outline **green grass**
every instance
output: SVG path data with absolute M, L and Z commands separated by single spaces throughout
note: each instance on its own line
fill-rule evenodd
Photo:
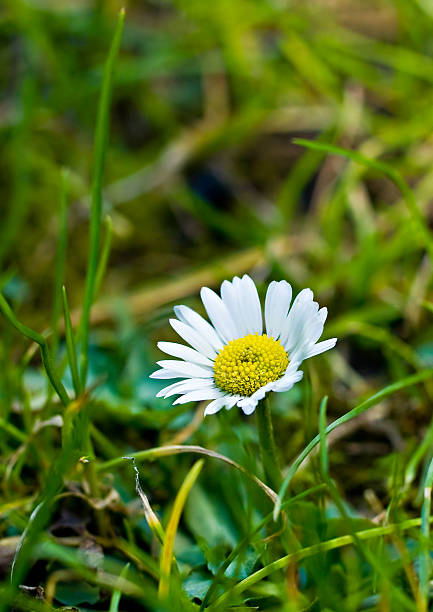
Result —
M 431 490 L 433 479 L 433 286 L 431 212 L 433 185 L 433 13 L 426 3 L 410 0 L 280 2 L 244 0 L 128 1 L 124 15 L 121 2 L 20 2 L 6 1 L 0 12 L 1 64 L 0 155 L 3 183 L 0 232 L 0 477 L 0 610 L 50 610 L 73 606 L 81 610 L 262 610 L 290 612 L 427 611 L 433 607 L 431 548 Z M 148 377 L 160 357 L 155 341 L 176 339 L 168 324 L 173 305 L 185 303 L 202 312 L 199 289 L 247 272 L 255 279 L 263 299 L 269 281 L 287 279 L 296 291 L 309 286 L 329 313 L 324 334 L 340 338 L 335 350 L 304 363 L 304 380 L 288 392 L 271 396 L 270 408 L 277 449 L 269 445 L 270 462 L 260 460 L 270 427 L 267 411 L 246 418 L 237 408 L 202 419 L 202 405 L 173 405 L 155 396 L 162 385 Z

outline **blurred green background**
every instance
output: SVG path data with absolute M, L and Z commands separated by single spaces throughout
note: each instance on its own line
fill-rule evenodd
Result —
M 125 27 L 114 76 L 110 132 L 104 180 L 104 214 L 112 219 L 111 252 L 106 274 L 93 310 L 90 355 L 91 382 L 95 384 L 91 409 L 95 455 L 102 460 L 169 442 L 197 444 L 216 449 L 256 472 L 254 420 L 242 417 L 237 410 L 201 421 L 201 406 L 170 406 L 170 402 L 154 398 L 161 385 L 147 378 L 159 357 L 155 340 L 176 339 L 167 323 L 173 304 L 185 303 L 202 311 L 198 296 L 202 284 L 217 288 L 223 279 L 249 272 L 263 295 L 271 279 L 287 279 L 296 291 L 309 286 L 329 313 L 325 337 L 339 336 L 338 349 L 305 364 L 305 381 L 273 402 L 278 444 L 286 466 L 317 432 L 319 400 L 327 393 L 329 417 L 333 420 L 386 384 L 433 365 L 432 268 L 426 245 L 400 193 L 389 177 L 364 165 L 294 144 L 295 137 L 332 143 L 386 163 L 400 173 L 412 189 L 427 233 L 432 223 L 433 158 L 433 8 L 426 0 L 177 0 L 131 1 L 3 0 L 0 9 L 0 179 L 2 186 L 0 237 L 0 279 L 3 292 L 21 320 L 41 332 L 51 327 L 60 220 L 61 168 L 69 169 L 65 282 L 75 323 L 83 300 L 89 236 L 89 215 L 94 130 L 103 68 L 120 7 L 126 7 Z M 385 507 L 389 522 L 419 515 L 420 479 L 430 459 L 432 382 L 389 398 L 329 437 L 331 470 L 349 510 L 359 520 L 379 515 Z M 58 425 L 47 421 L 60 412 L 43 376 L 37 352 L 0 320 L 1 470 L 3 480 L 0 536 L 8 540 L 21 532 L 59 446 Z M 256 514 L 270 511 L 262 497 L 229 471 L 221 483 L 221 466 L 208 462 L 182 534 L 191 594 L 202 601 L 214 551 L 221 547 L 221 560 Z M 376 610 L 375 577 L 347 557 L 329 585 L 319 578 L 335 566 L 323 558 L 319 569 L 310 568 L 300 607 L 286 607 L 284 580 L 262 591 L 258 609 Z M 116 490 L 116 504 L 107 506 L 113 533 L 150 555 L 152 539 L 139 513 L 127 514 L 136 497 L 133 471 L 126 465 L 101 484 L 101 498 Z M 161 516 L 165 517 L 192 460 L 184 455 L 141 467 L 144 485 Z M 92 508 L 75 502 L 57 509 L 57 525 L 72 515 L 94 534 Z M 321 482 L 314 459 L 294 480 L 295 493 Z M 323 500 L 311 510 L 312 541 L 324 539 L 325 505 Z M 225 515 L 223 534 L 192 515 Z M 38 561 L 31 583 L 44 584 L 52 569 Z M 84 596 L 84 609 L 107 609 L 103 586 L 92 605 Z M 192 553 L 206 555 L 208 570 L 193 570 Z M 243 500 L 232 499 L 235 487 L 245 487 Z M 65 347 L 62 339 L 56 361 L 61 365 Z M 407 609 L 395 607 L 392 588 L 387 610 Z M 253 554 L 247 574 L 259 562 Z M 21 439 L 5 423 L 25 433 Z M 63 380 L 72 388 L 68 369 Z M 65 595 L 57 603 L 74 603 Z

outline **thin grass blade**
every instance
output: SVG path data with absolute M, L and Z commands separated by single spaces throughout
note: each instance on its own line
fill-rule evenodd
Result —
M 433 369 L 427 369 L 416 374 L 400 380 L 385 387 L 341 417 L 326 427 L 326 435 L 341 425 L 361 414 L 387 397 L 399 391 L 429 379 L 433 376 Z M 292 479 L 298 468 L 320 441 L 320 435 L 317 435 L 303 450 L 292 464 L 283 482 L 283 484 L 278 494 L 278 499 L 275 505 L 274 512 L 275 521 L 280 511 L 281 505 Z
M 109 126 L 109 115 L 115 62 L 119 51 L 124 22 L 125 11 L 122 9 L 119 16 L 104 71 L 95 132 L 95 147 L 90 219 L 90 243 L 81 324 L 81 389 L 85 386 L 87 378 L 88 362 L 88 348 L 90 313 L 95 294 L 99 254 L 102 217 L 102 186 L 108 140 Z
M 121 588 L 117 588 L 113 591 L 110 603 L 109 612 L 119 612 L 119 605 L 122 593 Z M 123 569 L 119 577 L 120 582 L 127 577 L 128 571 L 131 563 L 127 563 Z
M 379 171 L 386 175 L 389 179 L 393 181 L 401 193 L 409 211 L 413 219 L 418 232 L 429 255 L 433 262 L 433 240 L 425 220 L 422 215 L 417 205 L 415 197 L 405 180 L 395 168 L 381 161 L 369 158 L 356 151 L 340 147 L 327 143 L 312 141 L 295 137 L 294 143 L 316 151 L 321 151 L 345 157 L 363 165 Z
M 174 542 L 181 514 L 188 495 L 190 491 L 197 479 L 203 466 L 204 462 L 201 458 L 192 467 L 181 486 L 175 500 L 173 508 L 167 527 L 163 546 L 161 554 L 161 560 L 160 564 L 161 572 L 158 593 L 162 601 L 168 597 L 170 589 L 170 577 L 173 558 L 173 554 Z
M 67 246 L 67 202 L 69 186 L 69 174 L 66 169 L 62 169 L 61 174 L 60 194 L 59 227 L 58 240 L 56 258 L 54 286 L 52 321 L 52 338 L 51 343 L 53 358 L 56 359 L 59 341 L 59 319 L 62 307 L 62 287 L 64 280 L 65 263 Z
M 62 290 L 63 307 L 65 328 L 65 334 L 67 351 L 68 361 L 71 372 L 72 380 L 76 397 L 78 397 L 80 390 L 80 380 L 79 376 L 77 355 L 69 308 L 67 298 L 66 289 L 63 285 Z

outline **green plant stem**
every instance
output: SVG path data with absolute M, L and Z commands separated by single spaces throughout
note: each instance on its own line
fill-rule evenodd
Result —
M 89 416 L 90 408 L 90 404 L 87 402 L 82 411 L 83 427 L 83 439 L 82 443 L 85 451 L 89 458 L 89 461 L 86 465 L 86 472 L 91 494 L 97 500 L 100 496 L 100 480 L 98 479 L 95 464 L 95 456 L 92 442 L 90 434 L 90 420 Z M 102 536 L 106 536 L 108 532 L 108 523 L 106 513 L 101 509 L 95 509 L 95 516 L 99 532 Z
M 1 293 L 0 296 L 0 309 L 5 317 L 22 335 L 35 342 L 39 345 L 41 352 L 42 360 L 48 377 L 53 387 L 58 395 L 64 406 L 68 405 L 70 400 L 65 388 L 58 375 L 53 361 L 49 351 L 48 345 L 45 338 L 40 334 L 29 328 L 18 321 L 5 298 Z
M 282 481 L 282 477 L 278 459 L 277 451 L 274 438 L 270 402 L 268 397 L 258 403 L 256 414 L 260 451 L 261 459 L 265 475 L 269 485 L 275 490 L 279 490 Z

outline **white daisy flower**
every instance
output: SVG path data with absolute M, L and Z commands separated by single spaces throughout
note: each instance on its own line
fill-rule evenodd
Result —
M 180 395 L 173 404 L 180 404 L 193 401 L 212 400 L 205 409 L 205 415 L 216 413 L 224 407 L 229 410 L 236 404 L 247 416 L 254 411 L 259 401 L 270 391 L 279 392 L 287 391 L 302 378 L 304 372 L 297 370 L 303 360 L 334 348 L 337 338 L 317 342 L 322 334 L 328 309 L 319 307 L 310 289 L 301 290 L 291 305 L 292 289 L 287 281 L 271 282 L 266 295 L 264 316 L 266 333 L 263 333 L 262 309 L 255 284 L 247 274 L 240 278 L 235 276 L 231 282 L 225 280 L 221 286 L 221 297 L 207 287 L 201 288 L 201 298 L 212 325 L 192 309 L 184 305 L 173 307 L 177 318 L 169 320 L 172 327 L 190 346 L 169 342 L 158 342 L 159 350 L 179 359 L 158 361 L 161 368 L 150 376 L 157 379 L 184 379 L 162 389 L 156 396 L 165 397 Z

